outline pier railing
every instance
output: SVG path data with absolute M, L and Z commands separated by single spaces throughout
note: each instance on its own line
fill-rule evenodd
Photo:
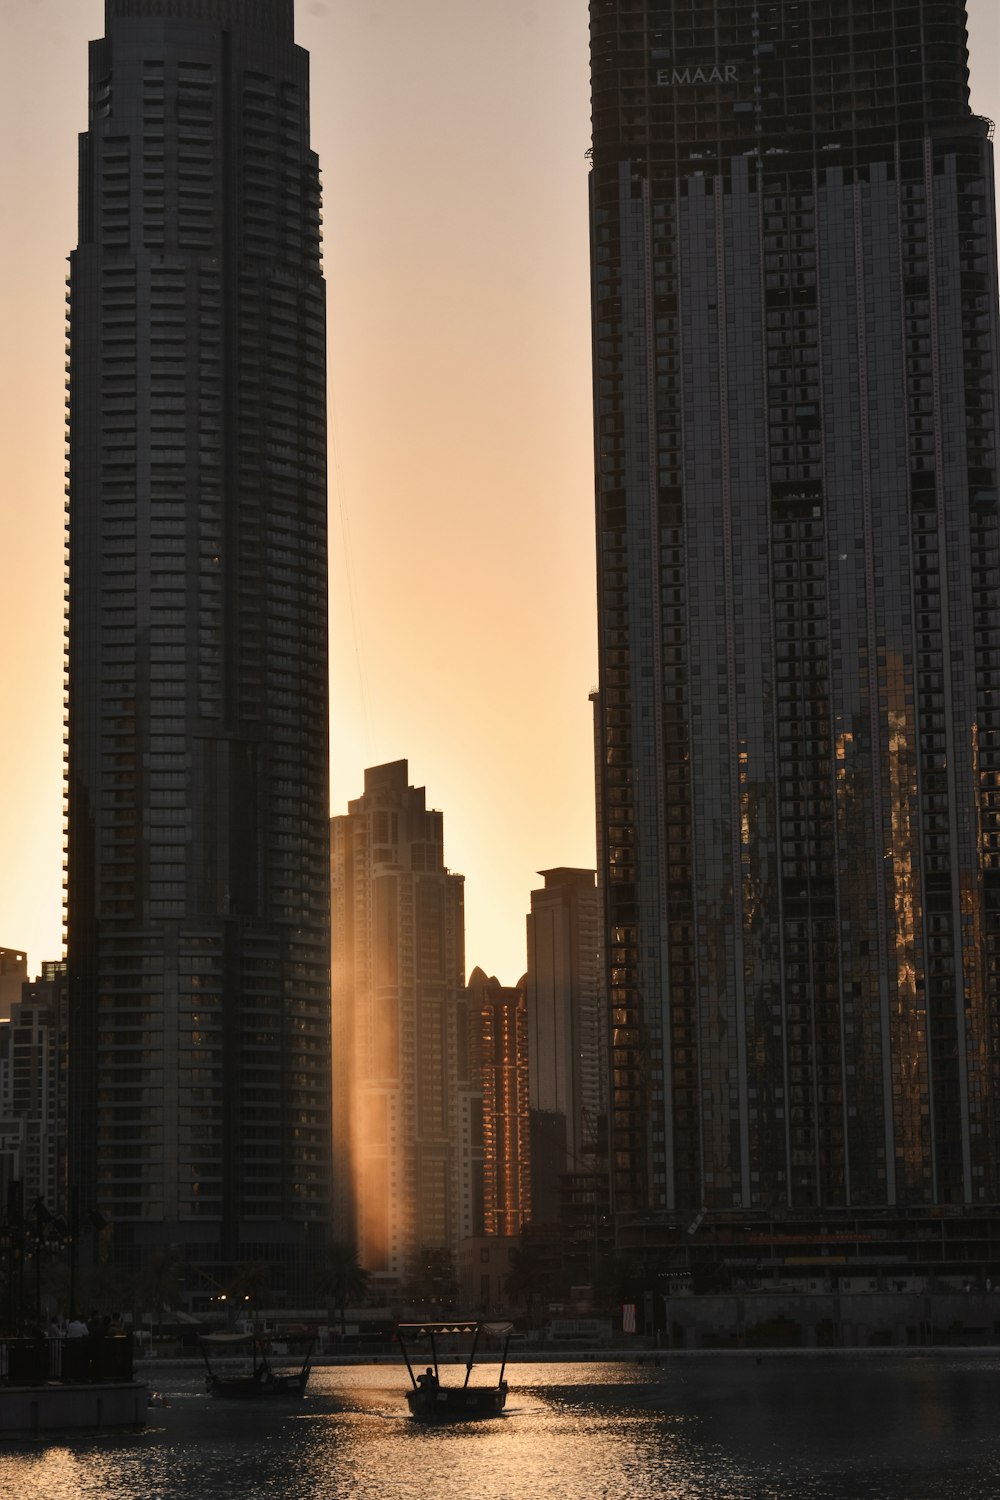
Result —
M 133 1339 L 131 1332 L 119 1335 L 74 1338 L 39 1336 L 0 1338 L 0 1387 L 45 1385 L 49 1383 L 78 1384 L 131 1381 L 134 1377 Z

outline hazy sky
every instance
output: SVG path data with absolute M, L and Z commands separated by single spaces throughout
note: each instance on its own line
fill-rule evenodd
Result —
M 297 0 L 297 40 L 312 53 L 312 129 L 324 176 L 331 430 L 332 812 L 361 792 L 364 766 L 402 757 L 445 817 L 445 860 L 466 876 L 466 960 L 512 983 L 525 968 L 524 916 L 538 869 L 594 862 L 592 730 L 588 694 L 596 682 L 587 216 L 588 77 L 586 0 Z M 103 0 L 0 0 L 0 52 L 7 62 L 0 111 L 0 689 L 0 946 L 27 947 L 32 968 L 61 952 L 63 400 L 65 258 L 76 242 L 76 134 L 86 126 L 87 40 L 103 33 Z M 969 0 L 974 108 L 1000 118 L 1000 2 Z

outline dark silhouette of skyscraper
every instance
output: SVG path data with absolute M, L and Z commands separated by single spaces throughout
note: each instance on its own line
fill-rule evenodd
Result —
M 80 142 L 80 224 L 70 275 L 69 694 L 69 831 L 68 930 L 71 1024 L 71 1178 L 82 1213 L 98 1208 L 113 1224 L 116 1251 L 138 1259 L 149 1246 L 173 1244 L 185 1258 L 224 1266 L 257 1259 L 299 1266 L 321 1247 L 329 1212 L 330 1076 L 325 414 L 325 295 L 321 264 L 319 169 L 310 145 L 308 56 L 293 43 L 293 0 L 106 0 L 106 37 L 90 46 L 89 129 Z
M 600 790 L 612 1029 L 610 1157 L 619 1230 L 656 1220 L 694 1227 L 710 1216 L 995 1205 L 999 1202 L 998 1055 L 1000 964 L 1000 568 L 996 466 L 998 366 L 996 232 L 990 123 L 970 113 L 963 0 L 815 0 L 801 5 L 755 0 L 591 0 L 593 85 L 592 255 L 600 638 Z

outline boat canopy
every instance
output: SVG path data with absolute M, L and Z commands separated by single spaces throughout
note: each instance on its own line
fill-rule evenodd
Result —
M 405 1339 L 415 1339 L 453 1335 L 474 1335 L 480 1332 L 488 1336 L 499 1337 L 510 1333 L 513 1329 L 513 1323 L 508 1320 L 459 1320 L 397 1324 L 398 1335 Z
M 201 1342 L 217 1349 L 222 1349 L 251 1343 L 257 1336 L 252 1333 L 234 1332 L 215 1332 L 201 1335 Z

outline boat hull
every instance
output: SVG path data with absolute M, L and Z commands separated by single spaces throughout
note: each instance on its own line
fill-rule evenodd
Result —
M 211 1394 L 228 1399 L 249 1400 L 262 1400 L 300 1398 L 306 1393 L 309 1371 L 299 1374 L 266 1376 L 262 1378 L 208 1376 L 207 1384 Z
M 411 1414 L 418 1420 L 426 1422 L 461 1421 L 496 1416 L 502 1413 L 507 1399 L 507 1383 L 494 1387 L 445 1387 L 411 1390 L 406 1393 Z

